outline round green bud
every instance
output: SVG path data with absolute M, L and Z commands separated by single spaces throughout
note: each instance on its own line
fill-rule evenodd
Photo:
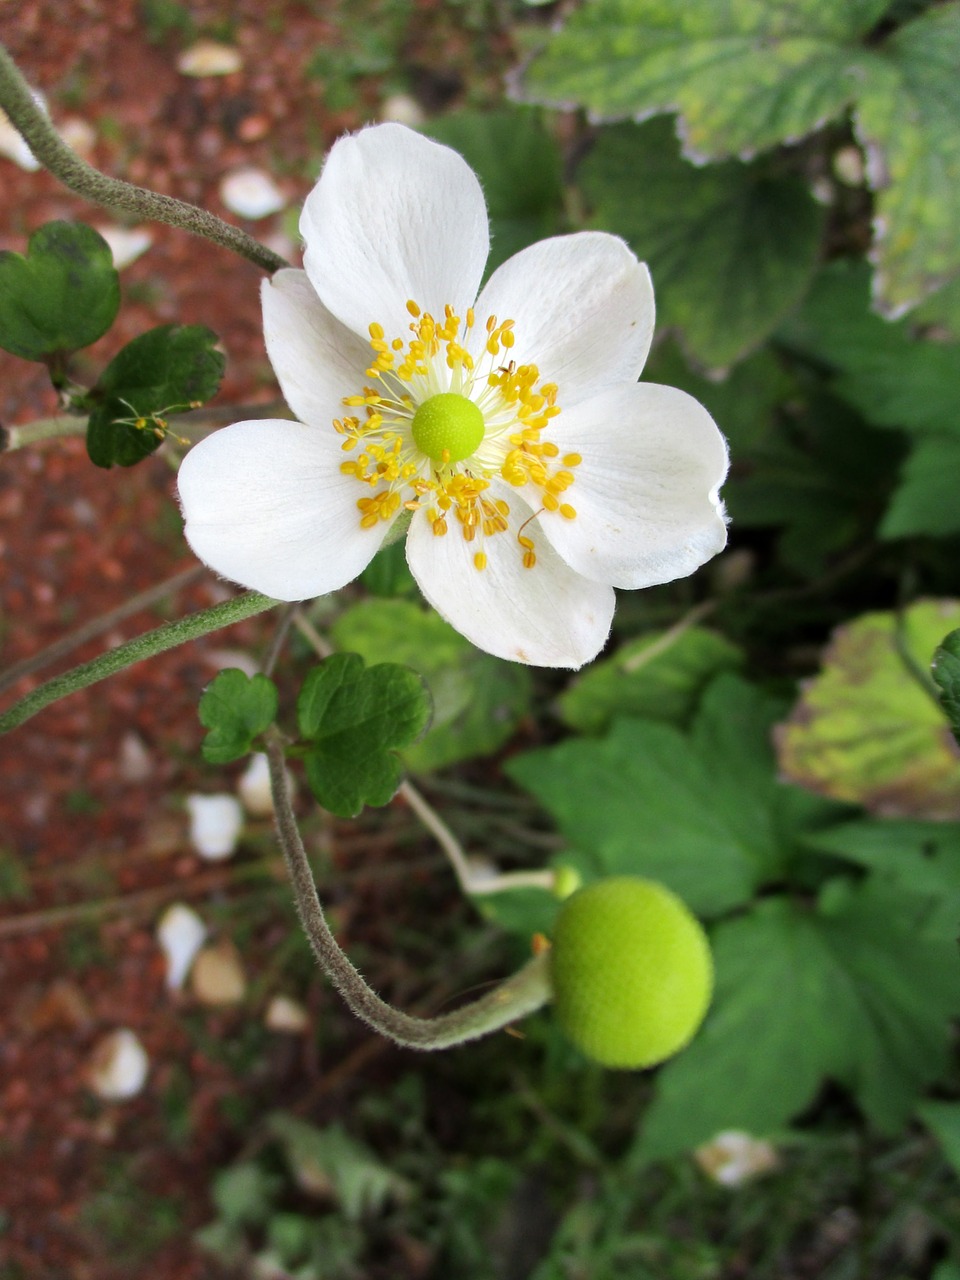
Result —
M 610 1068 L 648 1068 L 677 1052 L 690 1041 L 706 1014 L 713 988 L 713 966 L 708 942 L 702 927 L 681 900 L 663 886 L 637 877 L 608 877 L 583 888 L 564 901 L 557 916 L 550 955 L 550 970 L 558 1018 L 565 1033 L 585 1054 Z
M 412 422 L 412 434 L 417 447 L 432 460 L 441 463 L 462 461 L 474 453 L 484 438 L 485 426 L 482 412 L 474 402 L 457 393 L 446 392 L 434 395 L 422 403 L 415 412 Z
M 580 872 L 574 867 L 567 865 L 558 865 L 554 871 L 554 880 L 552 892 L 557 899 L 564 900 L 581 887 L 583 882 Z

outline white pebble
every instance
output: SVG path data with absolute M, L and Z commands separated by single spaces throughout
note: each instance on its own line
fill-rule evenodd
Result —
M 153 243 L 153 236 L 145 228 L 127 228 L 115 225 L 97 227 L 99 234 L 105 239 L 111 250 L 116 269 L 121 270 L 139 258 Z
M 207 935 L 207 928 L 195 911 L 187 905 L 179 903 L 171 906 L 164 913 L 157 926 L 157 938 L 167 960 L 167 987 L 173 991 L 182 987 L 197 954 Z
M 227 859 L 234 853 L 243 825 L 243 812 L 239 801 L 230 794 L 204 795 L 194 794 L 187 797 L 186 803 L 190 816 L 190 839 L 197 853 L 204 859 L 215 861 Z
M 207 39 L 202 39 L 183 51 L 177 61 L 177 69 L 182 74 L 197 78 L 226 75 L 241 70 L 243 63 L 242 56 L 237 48 Z
M 94 1093 L 102 1099 L 114 1101 L 132 1098 L 143 1089 L 149 1069 L 149 1062 L 145 1049 L 133 1031 L 123 1028 L 110 1033 L 100 1039 L 94 1048 L 87 1069 L 87 1082 Z
M 265 171 L 253 168 L 241 168 L 223 177 L 219 188 L 222 201 L 231 212 L 251 220 L 262 219 L 283 209 L 287 202 L 283 194 Z
M 303 1006 L 288 996 L 282 995 L 274 995 L 269 1002 L 264 1019 L 265 1026 L 272 1031 L 291 1034 L 301 1034 L 309 1028 L 309 1015 Z
M 728 1130 L 719 1133 L 709 1142 L 697 1148 L 694 1153 L 695 1162 L 712 1181 L 727 1187 L 738 1187 L 752 1178 L 771 1171 L 778 1166 L 778 1155 L 771 1143 L 755 1138 L 744 1131 Z

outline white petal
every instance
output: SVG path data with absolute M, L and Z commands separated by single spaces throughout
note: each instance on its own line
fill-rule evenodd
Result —
M 423 310 L 442 316 L 446 303 L 463 313 L 476 297 L 489 249 L 488 221 L 482 191 L 475 175 L 459 154 L 399 124 L 385 123 L 339 140 L 331 150 L 318 182 L 305 203 L 299 228 L 306 243 L 304 265 L 324 304 L 346 325 L 364 337 L 371 321 L 383 324 L 388 340 L 407 335 L 410 317 L 406 310 L 407 299 L 414 299 Z
M 344 415 L 343 397 L 360 393 L 368 381 L 363 374 L 373 355 L 369 346 L 343 325 L 322 305 L 304 270 L 282 269 L 261 285 L 264 333 L 267 352 L 287 404 L 301 421 L 330 430 L 333 419 Z
M 476 302 L 477 325 L 471 346 L 476 356 L 485 338 L 484 323 L 489 315 L 515 320 L 516 345 L 508 354 L 519 363 L 536 363 L 543 381 L 558 383 L 558 403 L 564 407 L 608 387 L 611 383 L 637 380 L 648 354 L 654 327 L 654 297 L 649 272 L 622 240 L 606 233 L 589 231 L 541 241 L 519 252 L 496 270 Z
M 407 562 L 425 597 L 440 615 L 478 647 L 501 658 L 538 666 L 577 669 L 594 658 L 606 643 L 616 602 L 612 588 L 587 580 L 566 566 L 540 534 L 535 521 L 525 528 L 536 544 L 537 564 L 531 569 L 523 568 L 521 550 L 511 530 L 484 540 L 482 546 L 489 559 L 484 570 L 477 570 L 472 560 L 481 543 L 467 543 L 454 525 L 445 536 L 435 536 L 425 516 L 418 512 L 411 523 L 406 546 Z M 490 496 L 506 497 L 519 524 L 526 515 L 516 490 L 500 490 L 491 485 Z
M 356 578 L 378 549 L 389 526 L 384 522 L 369 530 L 360 527 L 356 500 L 368 491 L 339 470 L 344 455 L 335 431 L 282 420 L 245 421 L 215 432 L 192 449 L 181 464 L 177 487 L 186 522 L 185 537 L 197 556 L 222 576 L 283 601 L 308 599 L 337 589 Z
M 728 468 L 726 443 L 709 414 L 695 399 L 680 390 L 655 384 L 642 383 L 610 390 L 564 412 L 552 423 L 551 436 L 562 452 L 579 452 L 583 462 L 575 468 L 575 482 L 563 496 L 578 514 L 570 521 L 555 513 L 541 516 L 542 530 L 560 554 L 578 573 L 618 587 L 639 589 L 688 575 L 723 548 L 727 530 L 718 491 Z

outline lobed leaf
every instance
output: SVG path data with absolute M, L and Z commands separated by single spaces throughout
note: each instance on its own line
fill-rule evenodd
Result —
M 213 764 L 223 764 L 240 758 L 251 750 L 253 739 L 266 730 L 276 717 L 278 702 L 278 691 L 272 680 L 260 673 L 251 677 L 239 669 L 230 668 L 219 672 L 202 696 L 198 708 L 199 720 L 209 730 L 201 748 L 204 759 Z

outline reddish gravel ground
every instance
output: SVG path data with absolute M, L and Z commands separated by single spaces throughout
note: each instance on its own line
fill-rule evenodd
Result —
M 257 619 L 171 653 L 50 707 L 2 742 L 0 790 L 0 1277 L 87 1280 L 149 1274 L 152 1280 L 198 1280 L 223 1273 L 190 1243 L 190 1232 L 212 1216 L 208 1192 L 212 1172 L 236 1152 L 236 1140 L 222 1126 L 224 1104 L 243 1087 L 221 1055 L 200 1052 L 184 1027 L 183 1010 L 164 990 L 164 963 L 153 936 L 157 913 L 172 899 L 222 905 L 232 891 L 232 867 L 203 864 L 187 846 L 183 794 L 223 787 L 223 776 L 198 764 L 197 699 L 228 648 L 262 653 L 270 623 Z M 321 4 L 238 2 L 229 5 L 230 37 L 244 57 L 244 70 L 219 79 L 188 79 L 176 71 L 177 37 L 149 43 L 141 8 L 131 0 L 25 0 L 0 8 L 0 36 L 33 84 L 44 90 L 55 122 L 78 116 L 93 125 L 97 140 L 90 161 L 107 172 L 198 203 L 231 219 L 217 197 L 221 175 L 240 164 L 258 164 L 274 175 L 295 208 L 308 189 L 331 138 L 375 112 L 376 88 L 361 84 L 356 110 L 332 114 L 323 106 L 323 86 L 305 71 L 312 51 L 340 29 Z M 101 472 L 88 463 L 80 440 L 60 440 L 0 457 L 0 665 L 5 668 L 194 563 L 182 540 L 169 461 L 159 454 L 130 471 Z M 229 359 L 219 403 L 255 403 L 277 395 L 261 344 L 257 268 L 177 229 L 153 226 L 154 247 L 122 274 L 124 303 L 115 328 L 78 360 L 77 374 L 96 371 L 132 336 L 165 321 L 206 324 L 218 332 Z M 24 251 L 29 232 L 51 218 L 80 218 L 102 225 L 113 219 L 70 195 L 47 173 L 27 173 L 0 156 L 0 248 Z M 84 1082 L 84 1065 L 98 1037 L 119 1025 L 137 1031 L 152 1061 L 147 1090 L 131 1102 L 109 1104 L 96 1101 Z M 172 1214 L 173 1229 L 152 1248 L 149 1222 L 131 1224 L 150 1260 L 118 1260 L 106 1221 L 119 1178 Z M 57 405 L 41 368 L 0 352 L 0 421 L 8 426 L 51 414 Z M 229 590 L 203 573 L 157 607 L 124 620 L 76 652 L 82 660 L 169 617 L 223 599 Z M 317 1082 L 314 1051 L 282 1042 L 262 1066 L 255 1088 L 265 1099 L 294 1099 Z M 426 104 L 455 90 L 470 44 L 446 21 L 444 77 L 422 81 Z M 188 1136 L 174 1144 L 163 1105 L 187 1079 Z M 289 918 L 259 926 L 251 951 L 253 967 L 289 932 Z M 203 1012 L 210 1038 L 230 1039 L 250 1012 Z M 189 10 L 200 34 L 222 30 L 225 5 L 190 1 Z M 428 2 L 411 39 L 429 62 L 434 29 Z M 247 228 L 261 239 L 281 229 L 280 215 Z M 39 682 L 30 675 L 4 694 L 4 705 Z M 326 1001 L 318 983 L 303 998 Z M 69 924 L 56 916 L 63 907 L 76 910 Z

